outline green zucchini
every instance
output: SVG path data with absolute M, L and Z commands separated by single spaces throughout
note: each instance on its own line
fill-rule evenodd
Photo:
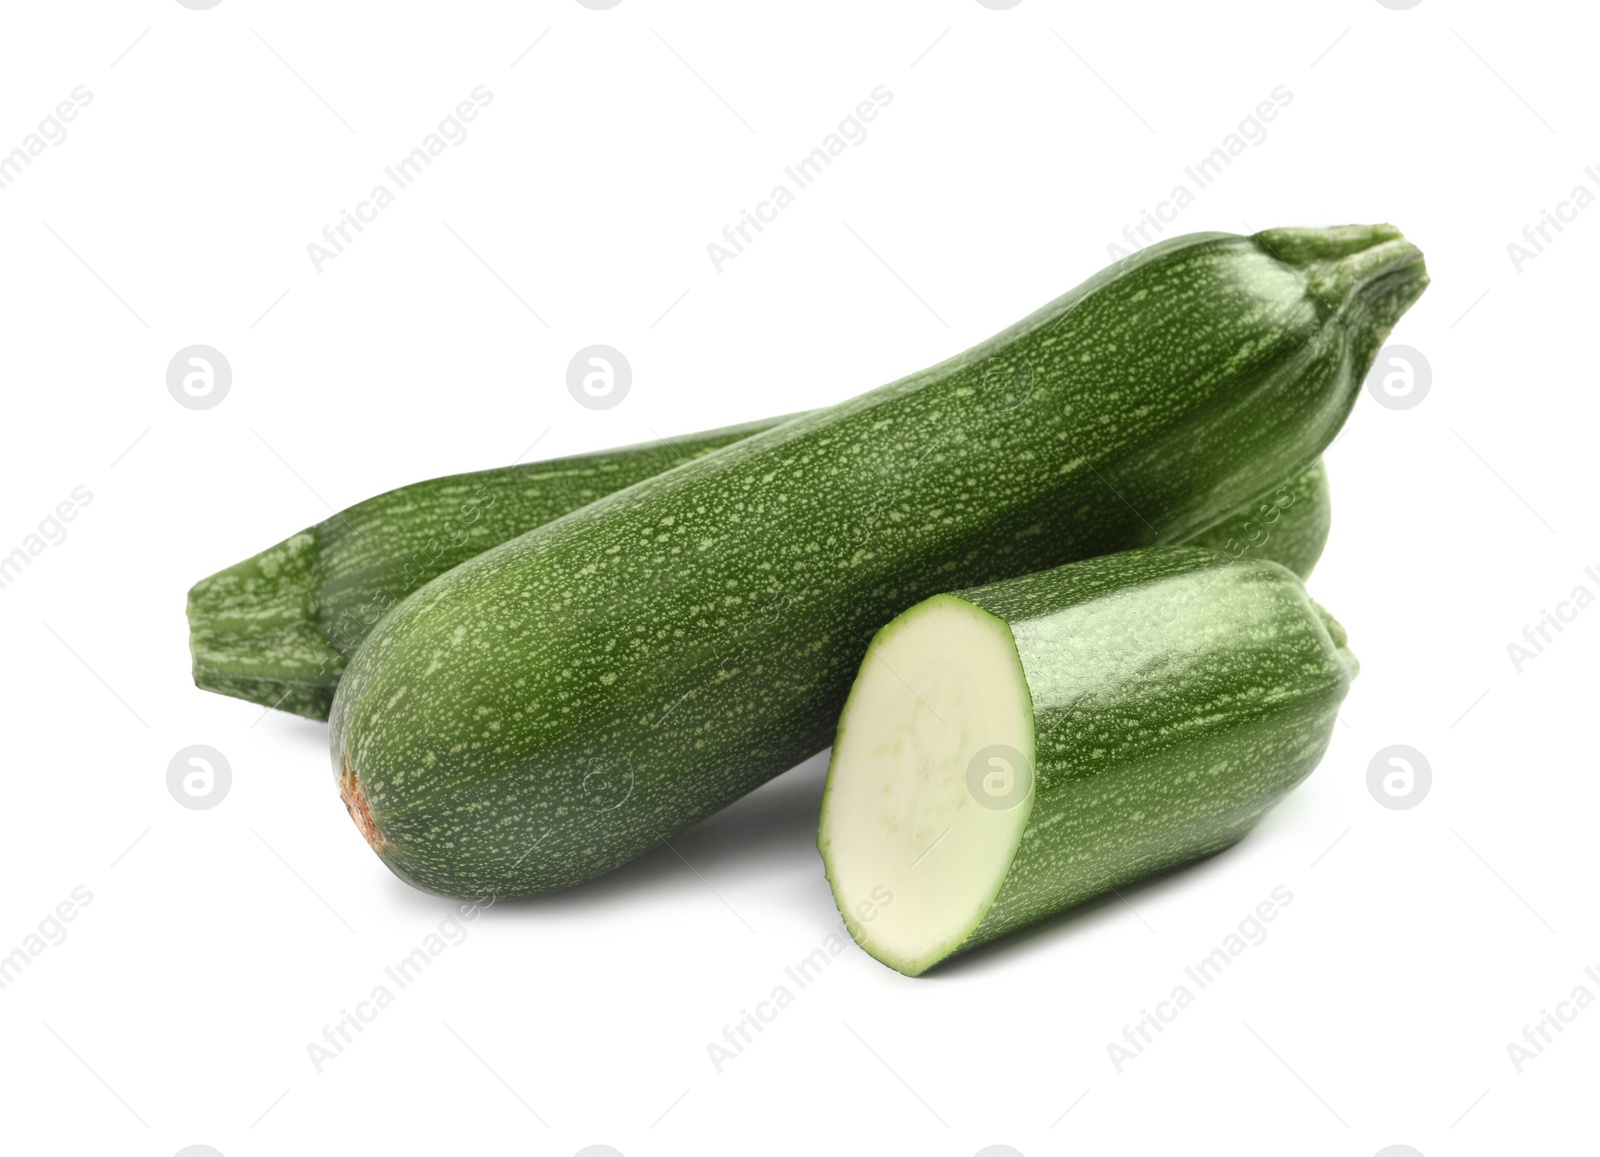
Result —
M 1140 878 L 1195 860 L 1233 844 L 1316 767 L 1327 747 L 1337 711 L 1358 668 L 1339 625 L 1310 599 L 1297 576 L 1270 561 L 1230 560 L 1199 547 L 1155 547 L 1090 560 L 918 603 L 877 633 L 840 719 L 824 794 L 818 841 L 834 896 L 854 939 L 876 959 L 908 975 Z
M 1346 418 L 1381 341 L 1428 283 L 1420 252 L 1388 225 L 1272 231 L 1247 237 L 1211 233 L 1157 243 L 961 356 L 840 405 L 809 414 L 614 494 L 486 552 L 431 581 L 383 618 L 351 660 L 334 699 L 329 740 L 344 803 L 367 841 L 396 873 L 421 888 L 458 896 L 534 894 L 574 884 L 628 861 L 827 745 L 870 635 L 901 610 L 931 595 L 1134 547 L 1182 541 L 1312 464 Z
M 358 504 L 196 584 L 188 594 L 193 679 L 199 688 L 324 721 L 349 656 L 386 612 L 423 584 L 479 553 L 608 494 L 785 421 L 784 417 L 600 453 L 443 477 L 398 488 Z M 1283 562 L 1306 578 L 1320 553 L 1328 531 L 1326 481 L 1320 462 L 1303 475 L 1252 502 L 1189 541 Z
M 200 688 L 316 719 L 326 719 L 347 659 L 385 613 L 426 582 L 487 549 L 602 497 L 788 420 L 783 417 L 599 453 L 443 477 L 402 487 L 356 504 L 254 556 L 198 582 L 188 594 L 188 614 L 194 682 Z

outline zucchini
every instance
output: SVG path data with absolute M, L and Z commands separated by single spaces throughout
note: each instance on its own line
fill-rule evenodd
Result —
M 1095 559 L 918 603 L 877 633 L 840 719 L 824 795 L 818 842 L 836 902 L 855 940 L 879 961 L 908 975 L 1125 884 L 1229 847 L 1314 769 L 1327 747 L 1338 708 L 1358 667 L 1339 625 L 1310 599 L 1298 577 L 1271 561 L 1225 561 L 1213 551 L 1192 547 L 1156 547 Z
M 349 656 L 388 610 L 427 582 L 477 554 L 615 491 L 790 419 L 784 417 L 595 454 L 443 477 L 398 488 L 356 505 L 194 585 L 187 605 L 194 682 L 202 689 L 324 721 Z M 1320 553 L 1328 531 L 1326 480 L 1319 462 L 1302 476 L 1243 507 L 1191 540 L 1237 555 L 1246 549 L 1284 563 L 1306 578 Z
M 1383 337 L 1428 284 L 1420 252 L 1388 225 L 1181 237 L 1149 247 L 967 353 L 848 402 L 809 414 L 605 498 L 479 555 L 421 588 L 381 620 L 351 660 L 334 697 L 329 741 L 343 801 L 364 837 L 393 871 L 419 887 L 455 896 L 534 894 L 575 884 L 630 860 L 827 745 L 871 633 L 901 610 L 939 591 L 986 583 L 1113 551 L 1183 540 L 1313 463 L 1344 421 Z
M 187 608 L 194 681 L 199 688 L 317 719 L 327 719 L 334 691 L 350 656 L 382 616 L 424 583 L 487 549 L 611 493 L 788 420 L 783 417 L 599 453 L 443 477 L 402 487 L 356 504 L 246 560 L 202 580 L 189 591 Z

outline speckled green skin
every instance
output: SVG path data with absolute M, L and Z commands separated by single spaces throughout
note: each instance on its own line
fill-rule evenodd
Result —
M 1123 884 L 1193 861 L 1237 842 L 1318 765 L 1327 747 L 1338 709 L 1358 668 L 1341 627 L 1311 600 L 1299 578 L 1275 562 L 1229 559 L 1201 547 L 1158 547 L 1089 560 L 957 595 L 1009 625 L 1033 703 L 1035 768 L 1029 814 L 1012 863 L 987 913 L 951 956 L 1029 925 Z M 915 976 L 938 961 L 926 959 L 907 971 Z
M 576 884 L 633 858 L 825 746 L 872 632 L 923 597 L 1127 548 L 1182 540 L 1312 463 L 1346 418 L 1381 340 L 1427 284 L 1420 253 L 1387 225 L 1330 230 L 1279 230 L 1249 238 L 1215 233 L 1165 241 L 1104 272 L 1004 333 L 944 363 L 843 404 L 801 418 L 607 498 L 482 554 L 426 585 L 380 622 L 344 673 L 330 718 L 333 765 L 384 862 L 413 885 L 456 896 L 533 894 Z
M 1234 559 L 1274 561 L 1295 572 L 1300 578 L 1308 580 L 1326 545 L 1331 523 L 1331 499 L 1325 466 L 1320 459 L 1307 470 L 1230 515 L 1214 527 L 1190 538 L 1187 543 L 1221 552 Z
M 188 608 L 194 681 L 204 689 L 317 719 L 326 719 L 347 660 L 383 615 L 430 580 L 486 550 L 602 497 L 788 420 L 783 417 L 599 453 L 450 476 L 401 487 L 362 502 L 196 584 L 189 593 Z

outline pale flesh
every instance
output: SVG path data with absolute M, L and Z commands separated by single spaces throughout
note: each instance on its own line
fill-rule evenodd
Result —
M 1033 718 L 1031 701 L 1011 630 L 1003 621 L 958 597 L 942 596 L 917 605 L 877 634 L 843 712 L 828 777 L 818 840 L 837 901 L 855 940 L 879 961 L 913 976 L 954 951 L 981 922 L 1008 872 L 1032 804 Z

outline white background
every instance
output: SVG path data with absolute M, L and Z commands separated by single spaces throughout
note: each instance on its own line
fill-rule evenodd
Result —
M 59 541 L 0 593 L 8 791 L 0 817 L 0 954 L 18 946 L 80 884 L 94 898 L 0 996 L 0 1098 L 8 1151 L 169 1155 L 198 1143 L 225 1153 L 570 1153 L 603 1142 L 626 1154 L 1083 1152 L 1370 1155 L 1401 1142 L 1428 1156 L 1581 1151 L 1600 1046 L 1600 1011 L 1586 1010 L 1519 1074 L 1505 1048 L 1600 965 L 1594 898 L 1594 691 L 1600 610 L 1588 609 L 1519 674 L 1505 648 L 1600 565 L 1592 522 L 1594 289 L 1600 210 L 1583 212 L 1519 273 L 1505 248 L 1598 165 L 1591 19 L 1578 5 L 1271 3 L 982 7 L 973 0 L 873 5 L 645 4 L 592 12 L 569 0 L 461 5 L 231 1 L 197 12 L 169 0 L 9 5 L 0 30 L 0 152 L 16 146 L 79 84 L 94 95 L 68 130 L 0 193 L 6 404 L 0 554 L 20 544 L 78 485 L 94 496 Z M 1345 623 L 1363 666 L 1322 767 L 1236 850 L 912 981 L 851 948 L 719 1074 L 706 1047 L 840 926 L 812 844 L 823 762 L 811 761 L 660 851 L 564 895 L 494 907 L 319 1074 L 306 1049 L 451 911 L 389 875 L 353 831 L 332 785 L 323 726 L 194 690 L 189 681 L 183 595 L 191 583 L 364 496 L 438 474 L 611 446 L 834 402 L 955 353 L 1019 318 L 1108 263 L 1108 247 L 1281 84 L 1294 99 L 1169 231 L 1392 220 L 1426 251 L 1434 285 L 1394 334 L 1432 364 L 1432 392 L 1403 412 L 1364 396 L 1329 458 L 1335 529 L 1311 590 Z M 705 249 L 880 84 L 894 95 L 869 132 L 720 274 Z M 480 84 L 494 95 L 469 132 L 320 273 L 305 249 Z M 1279 884 L 1295 897 L 1269 931 L 1120 1073 L 1106 1049 Z M 597 341 L 625 351 L 635 383 L 615 410 L 583 410 L 564 387 L 568 359 Z M 221 405 L 195 413 L 167 394 L 166 363 L 193 342 L 223 350 L 235 377 Z M 174 752 L 203 742 L 227 755 L 232 792 L 207 812 L 178 807 L 164 782 Z M 1365 784 L 1373 754 L 1399 742 L 1426 754 L 1434 786 L 1412 810 L 1381 808 Z

